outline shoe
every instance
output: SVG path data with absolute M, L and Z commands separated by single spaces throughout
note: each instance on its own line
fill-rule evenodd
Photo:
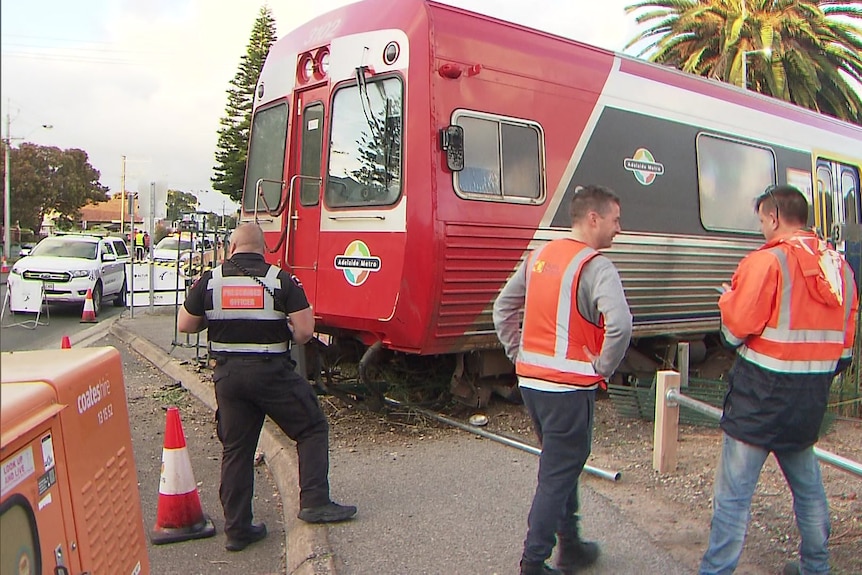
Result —
M 574 539 L 558 536 L 558 546 L 559 552 L 557 562 L 557 566 L 564 575 L 573 575 L 580 568 L 584 568 L 589 566 L 596 562 L 600 554 L 600 548 L 598 544 L 594 542 L 580 540 L 579 538 Z
M 267 529 L 263 522 L 258 524 L 252 524 L 248 530 L 244 534 L 232 537 L 228 536 L 225 546 L 226 550 L 233 552 L 243 551 L 249 545 L 263 539 L 267 536 Z
M 802 571 L 798 562 L 788 562 L 784 567 L 782 574 L 785 575 L 802 575 Z
M 330 502 L 322 506 L 306 508 L 302 508 L 298 514 L 298 518 L 309 523 L 330 523 L 344 521 L 353 518 L 357 511 L 356 506 L 341 505 L 334 502 Z
M 520 563 L 520 575 L 563 575 L 562 572 L 549 566 L 543 562 L 529 562 L 522 559 Z

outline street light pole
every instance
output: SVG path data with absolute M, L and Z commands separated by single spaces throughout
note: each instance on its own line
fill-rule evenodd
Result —
M 125 242 L 124 226 L 125 228 L 125 216 L 124 218 L 126 193 L 125 188 L 125 176 L 126 156 L 122 154 L 121 185 L 121 201 L 120 224 L 120 236 Z M 129 244 L 134 245 L 133 239 Z M 132 239 L 130 235 L 130 240 Z
M 10 227 L 11 223 L 10 210 L 10 198 L 11 194 L 10 189 L 10 154 L 11 150 L 10 139 L 10 127 L 11 119 L 7 110 L 6 121 L 6 136 L 4 140 L 5 152 L 4 212 L 4 232 L 3 236 L 4 244 L 4 248 L 3 255 L 7 264 L 10 260 L 10 244 L 11 240 Z

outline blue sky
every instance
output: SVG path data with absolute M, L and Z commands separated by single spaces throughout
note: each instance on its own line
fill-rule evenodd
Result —
M 11 0 L 0 3 L 0 37 L 2 41 L 0 76 L 0 110 L 11 117 L 11 135 L 15 144 L 24 139 L 40 144 L 87 150 L 92 165 L 101 172 L 101 182 L 115 192 L 121 188 L 122 155 L 126 155 L 126 189 L 135 190 L 155 180 L 172 188 L 197 194 L 204 210 L 231 212 L 235 207 L 226 196 L 210 191 L 218 124 L 226 105 L 225 92 L 238 67 L 262 2 L 258 0 L 36 0 Z M 619 51 L 635 32 L 634 19 L 623 12 L 628 0 L 543 0 L 539 11 L 535 4 L 518 0 L 444 0 L 448 3 Z M 280 36 L 319 14 L 345 4 L 348 0 L 282 0 L 270 3 Z

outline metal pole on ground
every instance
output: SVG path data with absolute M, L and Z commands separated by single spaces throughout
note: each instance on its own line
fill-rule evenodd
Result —
M 541 449 L 534 447 L 512 438 L 486 431 L 480 428 L 474 427 L 440 414 L 421 408 L 411 406 L 390 398 L 384 397 L 384 402 L 392 406 L 410 409 L 425 416 L 469 432 L 482 437 L 537 455 L 541 455 Z M 611 481 L 615 481 L 619 480 L 621 476 L 621 472 L 617 471 L 609 471 L 590 466 L 585 464 L 583 471 Z

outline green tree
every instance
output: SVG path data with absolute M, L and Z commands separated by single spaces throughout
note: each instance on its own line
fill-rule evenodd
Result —
M 645 0 L 626 7 L 627 13 L 641 12 L 636 19 L 639 24 L 649 26 L 633 38 L 626 48 L 646 42 L 640 56 L 648 54 L 650 60 L 675 67 L 688 72 L 725 81 L 862 125 L 862 99 L 853 84 L 862 84 L 862 7 L 859 2 L 826 0 Z
M 227 91 L 228 99 L 225 116 L 221 118 L 215 159 L 217 164 L 214 168 L 215 174 L 212 178 L 213 187 L 236 201 L 241 200 L 244 181 L 254 95 L 258 79 L 271 46 L 277 40 L 275 21 L 269 8 L 265 6 L 261 8 L 253 27 L 246 54 L 241 57 L 239 68 Z
M 62 149 L 24 142 L 20 147 L 11 149 L 10 160 L 11 223 L 19 222 L 21 227 L 38 231 L 46 213 L 57 212 L 57 224 L 61 229 L 68 228 L 80 218 L 79 208 L 89 203 L 106 201 L 108 189 L 99 182 L 100 172 L 90 165 L 87 153 L 79 149 Z M 5 148 L 2 154 L 3 173 L 5 171 Z
M 171 221 L 180 220 L 183 214 L 196 212 L 198 204 L 198 198 L 193 194 L 176 190 L 169 189 L 167 193 L 166 214 L 166 220 Z

